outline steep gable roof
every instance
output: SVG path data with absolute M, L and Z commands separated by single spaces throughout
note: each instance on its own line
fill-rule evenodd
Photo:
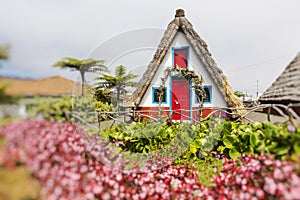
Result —
M 297 56 L 296 56 L 279 76 L 273 84 L 260 96 L 259 101 L 263 103 L 285 103 L 300 102 L 300 51 Z
M 207 45 L 204 40 L 200 38 L 200 37 L 197 33 L 193 28 L 192 24 L 185 18 L 184 11 L 180 9 L 176 11 L 175 19 L 171 21 L 167 28 L 152 60 L 148 66 L 147 69 L 140 80 L 136 89 L 125 105 L 133 106 L 135 107 L 139 105 L 151 82 L 155 74 L 167 53 L 170 46 L 174 39 L 177 32 L 179 31 L 183 32 L 192 46 L 196 53 L 199 58 L 208 71 L 218 88 L 221 92 L 224 97 L 228 107 L 235 108 L 242 108 L 243 105 L 240 99 L 235 96 L 231 87 L 226 77 L 221 70 L 217 65 L 208 49 Z M 239 114 L 238 110 L 235 114 Z
M 34 80 L 30 79 L 26 79 L 8 78 L 0 77 L 0 83 L 8 86 L 5 90 L 5 93 L 9 95 L 36 96 L 34 95 L 49 96 L 56 96 L 65 95 L 80 94 L 80 90 L 78 88 L 78 92 L 75 88 L 75 84 L 80 84 L 71 80 L 63 78 L 59 76 L 55 76 L 51 77 Z M 76 87 L 79 88 L 81 87 Z

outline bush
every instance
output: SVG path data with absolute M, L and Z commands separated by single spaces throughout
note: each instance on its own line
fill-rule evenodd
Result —
M 12 104 L 17 103 L 20 98 L 21 97 L 7 95 L 5 92 L 5 88 L 6 89 L 8 85 L 4 84 L 0 84 L 0 104 Z
M 51 121 L 68 121 L 72 122 L 74 121 L 78 121 L 79 118 L 88 123 L 93 124 L 98 122 L 98 120 L 103 121 L 108 119 L 110 114 L 106 114 L 102 113 L 98 115 L 93 112 L 109 112 L 113 111 L 112 105 L 97 101 L 87 95 L 83 97 L 80 96 L 74 97 L 65 96 L 60 99 L 50 99 L 52 98 L 44 99 L 37 99 L 38 103 L 32 105 L 29 111 L 30 116 L 35 118 L 41 115 L 43 119 Z
M 122 166 L 122 154 L 114 155 L 114 151 L 107 141 L 99 142 L 100 138 L 95 135 L 88 136 L 85 129 L 74 124 L 32 120 L 25 120 L 6 125 L 0 129 L 0 135 L 6 136 L 6 145 L 1 156 L 2 162 L 19 161 L 25 164 L 31 173 L 41 182 L 42 188 L 41 197 L 47 199 L 297 199 L 300 186 L 299 170 L 294 168 L 291 162 L 276 160 L 272 157 L 262 155 L 256 156 L 250 155 L 238 157 L 234 160 L 229 160 L 224 157 L 220 160 L 222 164 L 214 161 L 213 157 L 205 160 L 210 167 L 214 165 L 215 176 L 211 181 L 211 187 L 205 186 L 198 181 L 205 169 L 198 172 L 194 164 L 189 164 L 176 166 L 166 165 L 157 169 L 156 163 L 145 164 L 147 174 L 139 172 L 134 169 L 125 170 Z M 220 158 L 219 154 L 215 154 L 216 158 Z
M 38 98 L 36 99 L 38 103 L 32 105 L 30 110 L 28 111 L 30 116 L 33 117 L 37 117 L 41 115 L 45 120 L 56 121 L 73 121 L 74 119 L 70 116 L 70 111 L 72 111 L 72 101 L 71 97 L 66 96 L 59 99 L 54 99 L 50 98 L 44 99 Z
M 104 199 L 166 199 L 193 198 L 195 190 L 201 190 L 203 186 L 197 182 L 197 173 L 193 168 L 177 167 L 169 166 L 152 171 L 153 165 L 147 166 L 149 169 L 148 173 L 138 173 L 134 170 L 128 170 L 124 171 L 120 166 L 121 158 L 116 158 L 113 165 L 108 165 L 106 156 L 112 154 L 112 149 L 102 143 L 95 144 L 95 138 L 83 139 L 87 136 L 84 129 L 73 124 L 50 122 L 34 120 L 25 120 L 5 126 L 0 130 L 0 134 L 5 135 L 7 143 L 3 160 L 18 160 L 25 164 L 29 170 L 35 177 L 41 181 L 42 187 L 42 197 L 48 199 L 93 199 L 97 198 Z

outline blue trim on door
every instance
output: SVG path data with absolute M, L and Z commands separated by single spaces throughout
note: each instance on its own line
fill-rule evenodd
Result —
M 169 100 L 170 106 L 169 105 L 170 109 L 170 118 L 172 121 L 172 76 L 171 74 L 169 79 L 170 83 L 169 82 L 170 87 L 169 93 L 170 95 L 169 94 L 170 102 Z
M 187 49 L 187 59 L 186 57 L 187 61 L 187 69 L 189 69 L 190 59 L 190 57 L 189 46 L 182 46 L 178 47 L 172 47 L 172 67 L 176 67 L 174 65 L 174 54 L 175 50 Z
M 193 103 L 192 98 L 193 100 L 192 95 L 192 81 L 190 81 L 190 121 L 192 122 L 193 116 L 192 105 Z

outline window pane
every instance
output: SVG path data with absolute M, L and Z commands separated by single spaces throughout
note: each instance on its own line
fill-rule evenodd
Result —
M 166 88 L 164 88 L 162 89 L 162 93 L 161 93 L 160 93 L 160 89 L 158 88 L 154 88 L 153 95 L 154 95 L 153 99 L 154 97 L 154 103 L 159 103 L 159 98 L 160 94 L 161 94 L 161 103 L 166 103 Z
M 204 86 L 203 88 L 205 93 L 205 97 L 204 97 L 203 101 L 204 103 L 208 102 L 206 103 L 211 103 L 211 88 L 212 90 L 211 86 Z M 196 89 L 195 91 L 196 97 L 196 101 L 194 102 L 199 103 L 199 101 L 197 97 L 199 96 L 201 100 L 201 96 L 197 93 Z
M 204 102 L 210 102 L 210 91 L 208 87 L 206 87 L 204 88 L 205 92 L 206 96 L 205 94 Z
M 187 48 L 182 48 L 184 49 L 175 49 L 174 52 L 174 59 L 173 64 L 174 62 L 174 67 L 179 66 L 177 67 L 183 68 L 187 68 Z

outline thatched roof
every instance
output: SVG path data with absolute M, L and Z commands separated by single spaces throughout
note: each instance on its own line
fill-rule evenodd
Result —
M 17 96 L 21 95 L 22 96 L 33 96 L 37 95 L 42 96 L 56 96 L 67 95 L 80 94 L 80 87 L 76 87 L 79 89 L 76 89 L 75 85 L 80 83 L 77 83 L 71 80 L 63 78 L 59 76 L 54 76 L 52 77 L 34 80 L 30 79 L 26 79 L 8 78 L 0 77 L 0 84 L 6 85 L 5 93 L 8 95 Z
M 285 69 L 271 86 L 260 96 L 259 101 L 262 103 L 282 103 L 286 104 L 291 103 L 300 102 L 300 51 L 298 54 L 292 61 Z
M 193 28 L 192 24 L 185 18 L 184 11 L 180 9 L 176 11 L 175 19 L 171 21 L 164 33 L 163 38 L 162 38 L 154 56 L 138 84 L 138 86 L 132 95 L 129 99 L 126 105 L 134 107 L 137 107 L 140 103 L 155 74 L 167 53 L 170 46 L 174 39 L 177 32 L 180 31 L 184 33 L 193 48 L 201 61 L 206 68 L 224 97 L 227 103 L 228 107 L 235 108 L 242 108 L 243 106 L 241 100 L 234 95 L 232 88 L 231 88 L 227 79 L 220 68 L 217 65 L 208 49 L 207 45 L 204 40 L 200 38 L 200 37 L 197 33 Z M 236 114 L 240 114 L 237 111 Z

